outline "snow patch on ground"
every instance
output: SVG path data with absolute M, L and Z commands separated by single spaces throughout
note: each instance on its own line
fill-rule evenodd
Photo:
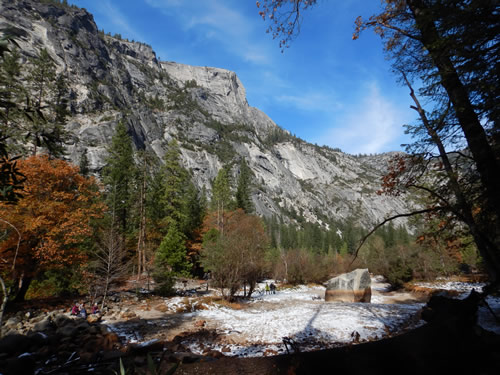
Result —
M 423 305 L 397 305 L 346 303 L 336 303 L 320 301 L 305 300 L 298 298 L 288 299 L 285 304 L 276 305 L 271 302 L 262 303 L 245 310 L 236 310 L 224 308 L 197 311 L 193 314 L 196 318 L 217 322 L 217 332 L 229 338 L 228 342 L 234 342 L 235 346 L 227 345 L 230 350 L 226 355 L 242 355 L 240 346 L 253 347 L 254 350 L 246 349 L 246 355 L 256 355 L 264 352 L 264 348 L 275 347 L 280 352 L 284 351 L 283 337 L 289 337 L 303 349 L 309 350 L 332 347 L 352 342 L 357 332 L 359 341 L 376 339 L 409 327 L 413 328 L 424 323 L 412 319 Z M 195 351 L 198 344 L 186 342 Z M 291 293 L 287 293 L 289 297 L 298 297 Z
M 473 289 L 478 292 L 482 292 L 483 287 L 487 284 L 483 283 L 471 283 L 452 281 L 442 280 L 438 280 L 433 282 L 421 282 L 413 283 L 413 285 L 433 289 L 440 289 L 445 290 L 456 291 L 461 293 L 460 297 L 465 298 L 471 291 Z
M 493 315 L 490 310 L 491 309 L 496 316 L 500 317 L 500 296 L 488 296 L 485 301 L 487 303 L 480 306 L 478 312 L 478 325 L 484 329 L 500 335 L 500 326 Z M 485 283 L 470 283 L 451 281 L 445 279 L 443 280 L 439 280 L 432 282 L 423 282 L 413 283 L 415 285 L 427 288 L 445 290 L 449 290 L 459 292 L 460 294 L 454 298 L 462 299 L 467 297 L 473 289 L 478 292 L 482 292 L 485 285 Z
M 187 326 L 192 335 L 187 335 L 181 343 L 193 352 L 201 354 L 209 350 L 217 350 L 229 356 L 249 357 L 281 354 L 287 352 L 283 339 L 288 338 L 303 351 L 329 348 L 354 343 L 379 339 L 421 326 L 425 323 L 419 317 L 419 313 L 424 304 L 418 302 L 409 292 L 391 291 L 391 287 L 378 275 L 372 279 L 372 303 L 345 303 L 324 301 L 325 287 L 317 285 L 301 286 L 279 289 L 274 295 L 266 292 L 266 283 L 270 284 L 273 280 L 267 280 L 259 284 L 256 291 L 248 302 L 241 304 L 242 309 L 234 309 L 221 305 L 208 302 L 201 297 L 174 297 L 165 299 L 167 311 L 164 316 L 153 323 L 155 332 L 167 331 L 176 325 L 176 317 L 188 322 Z M 415 284 L 427 288 L 460 291 L 458 298 L 465 298 L 473 288 L 481 292 L 484 283 L 464 283 L 442 280 L 437 282 Z M 130 342 L 140 342 L 151 338 L 145 333 L 143 338 L 138 332 L 141 327 L 136 328 L 128 323 L 125 329 L 119 324 L 113 324 L 111 329 Z M 500 334 L 500 327 L 486 306 L 481 306 L 479 312 L 479 323 L 484 328 Z M 197 335 L 198 329 L 194 328 L 195 321 L 206 321 L 205 329 L 213 333 L 213 336 Z M 500 297 L 488 297 L 487 303 L 500 316 Z

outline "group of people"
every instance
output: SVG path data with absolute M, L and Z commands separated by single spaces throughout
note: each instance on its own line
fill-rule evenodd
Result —
M 87 314 L 88 314 L 84 303 L 75 303 L 71 310 L 71 315 L 78 316 L 83 318 L 87 318 Z M 99 314 L 100 312 L 97 303 L 94 303 L 91 310 L 91 314 Z
M 266 283 L 265 292 L 267 294 L 276 294 L 276 285 L 273 283 L 270 284 Z

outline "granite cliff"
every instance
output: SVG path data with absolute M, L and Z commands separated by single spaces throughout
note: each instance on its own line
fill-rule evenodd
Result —
M 124 118 L 137 149 L 150 150 L 162 159 L 170 139 L 175 138 L 180 142 L 184 165 L 191 170 L 196 184 L 209 190 L 219 168 L 232 162 L 232 174 L 237 176 L 238 160 L 245 157 L 254 175 L 254 182 L 252 198 L 258 214 L 267 216 L 280 215 L 289 218 L 301 213 L 308 221 L 323 223 L 330 219 L 342 221 L 350 217 L 366 227 L 393 213 L 406 211 L 407 201 L 406 197 L 392 198 L 376 194 L 391 153 L 365 157 L 356 157 L 331 148 L 313 145 L 292 136 L 285 130 L 279 127 L 263 112 L 248 105 L 244 86 L 235 73 L 221 68 L 191 66 L 173 62 L 160 61 L 151 47 L 140 42 L 132 42 L 108 35 L 98 29 L 91 14 L 85 10 L 44 1 L 24 0 L 0 0 L 0 28 L 15 35 L 25 63 L 45 48 L 57 65 L 57 69 L 67 77 L 71 94 L 71 114 L 65 127 L 72 137 L 67 145 L 67 157 L 77 165 L 85 151 L 89 159 L 91 170 L 97 174 L 103 166 L 106 150 L 118 121 Z

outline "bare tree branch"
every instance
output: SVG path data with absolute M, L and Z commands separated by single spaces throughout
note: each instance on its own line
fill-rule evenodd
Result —
M 0 221 L 8 225 L 14 229 L 18 235 L 18 240 L 14 257 L 11 269 L 12 272 L 15 268 L 15 264 L 16 262 L 19 249 L 21 240 L 21 235 L 17 228 L 14 225 L 7 221 L 1 218 L 0 217 Z
M 395 215 L 384 220 L 371 229 L 372 230 L 361 239 L 359 244 L 354 253 L 354 257 L 348 266 L 351 266 L 357 258 L 359 251 L 369 237 L 378 229 L 384 225 L 388 222 L 398 218 L 405 217 L 409 217 L 427 213 L 439 211 L 444 209 L 444 207 L 439 206 L 415 211 L 409 213 L 399 214 Z
M 0 306 L 0 328 L 2 325 L 3 315 L 6 307 L 11 289 L 6 287 L 5 283 L 2 277 L 0 275 L 0 282 L 2 290 L 3 296 L 2 302 Z M 11 271 L 14 271 L 21 240 L 21 235 L 17 228 L 12 224 L 6 220 L 0 218 L 0 221 L 8 225 L 14 229 L 18 235 L 18 240 L 14 257 L 11 269 Z M 2 337 L 1 327 L 0 329 L 0 337 Z

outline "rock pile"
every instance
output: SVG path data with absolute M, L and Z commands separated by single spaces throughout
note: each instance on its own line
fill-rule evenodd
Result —
M 116 358 L 122 355 L 123 347 L 116 333 L 110 331 L 108 327 L 95 323 L 90 323 L 86 319 L 74 317 L 59 311 L 44 313 L 32 318 L 30 313 L 19 313 L 7 320 L 4 326 L 5 335 L 0 341 L 0 366 L 6 374 L 32 374 L 37 365 L 51 363 L 55 367 L 76 361 L 80 363 L 90 363 L 100 358 Z
M 91 370 L 94 375 L 119 373 L 120 358 L 126 369 L 148 369 L 148 355 L 159 366 L 158 371 L 168 371 L 180 363 L 188 363 L 211 360 L 225 356 L 214 350 L 204 351 L 203 355 L 194 354 L 182 343 L 192 335 L 207 335 L 204 320 L 193 323 L 196 332 L 183 332 L 169 341 L 155 339 L 144 343 L 127 344 L 125 339 L 101 322 L 101 317 L 97 315 L 89 315 L 86 319 L 72 316 L 62 308 L 49 312 L 34 309 L 20 311 L 9 317 L 2 326 L 3 338 L 0 339 L 0 375 L 18 375 L 40 373 L 54 373 L 69 374 L 86 373 Z M 154 327 L 136 315 L 138 309 L 153 309 L 166 305 L 155 300 L 152 305 L 126 293 L 119 293 L 112 299 L 118 303 L 110 303 L 102 310 L 106 315 L 102 318 L 111 322 L 120 321 L 133 328 L 138 336 L 142 330 Z

